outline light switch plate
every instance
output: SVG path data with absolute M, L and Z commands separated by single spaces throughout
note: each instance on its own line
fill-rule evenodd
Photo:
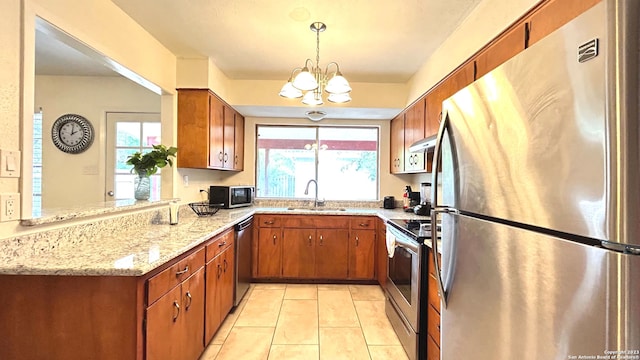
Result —
M 10 221 L 14 220 L 18 220 L 20 215 L 20 193 L 0 193 L 0 222 Z
M 14 150 L 0 149 L 0 177 L 11 178 L 20 178 L 21 151 Z

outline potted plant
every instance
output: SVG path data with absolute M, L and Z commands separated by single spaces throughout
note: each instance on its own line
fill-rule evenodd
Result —
M 146 153 L 137 152 L 131 155 L 127 159 L 126 164 L 133 166 L 131 172 L 138 175 L 134 181 L 134 197 L 138 200 L 148 200 L 150 196 L 150 176 L 157 173 L 158 169 L 167 165 L 172 166 L 173 162 L 172 156 L 174 158 L 177 152 L 177 147 L 168 147 L 161 145 L 153 145 L 153 150 Z

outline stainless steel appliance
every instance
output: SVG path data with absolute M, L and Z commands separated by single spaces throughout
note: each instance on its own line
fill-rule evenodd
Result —
M 235 281 L 234 303 L 234 307 L 237 307 L 248 290 L 250 285 L 252 275 L 251 270 L 251 247 L 253 228 L 253 217 L 251 217 L 235 225 Z
M 444 102 L 445 111 L 436 146 L 433 169 L 442 165 L 442 173 L 433 172 L 432 200 L 435 206 L 430 218 L 442 220 L 442 265 L 435 259 L 441 298 L 441 359 L 524 359 L 621 358 L 640 358 L 640 176 L 638 76 L 639 1 L 605 0 Z M 443 194 L 439 200 L 435 184 L 441 184 Z
M 427 313 L 426 308 L 428 275 L 427 271 L 428 261 L 427 255 L 429 251 L 425 248 L 424 240 L 431 238 L 431 230 L 429 220 L 389 220 L 387 228 L 388 271 L 387 275 L 385 311 L 410 360 L 426 358 L 426 343 Z
M 255 195 L 255 188 L 252 186 L 210 186 L 209 195 L 209 204 L 225 208 L 234 208 L 247 206 L 251 206 L 253 203 Z

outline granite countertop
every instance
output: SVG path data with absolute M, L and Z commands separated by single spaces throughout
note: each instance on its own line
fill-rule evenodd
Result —
M 360 215 L 377 216 L 386 221 L 393 218 L 408 219 L 421 217 L 401 210 L 392 210 L 377 208 L 346 208 L 345 210 L 321 211 L 266 207 L 248 207 L 228 210 L 223 209 L 211 217 L 198 217 L 187 209 L 181 211 L 178 225 L 170 225 L 164 220 L 138 227 L 131 227 L 113 232 L 102 232 L 97 236 L 91 236 L 81 242 L 60 242 L 43 251 L 28 249 L 19 249 L 15 247 L 26 246 L 18 241 L 10 246 L 15 248 L 0 253 L 0 274 L 35 275 L 122 276 L 140 276 L 145 274 L 230 228 L 241 221 L 255 214 L 271 214 Z

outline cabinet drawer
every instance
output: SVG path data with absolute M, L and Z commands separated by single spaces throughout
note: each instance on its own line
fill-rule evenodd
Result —
M 434 308 L 439 314 L 440 310 L 440 299 L 438 295 L 438 286 L 437 281 L 435 276 L 431 274 L 429 274 L 428 285 L 428 301 L 430 305 L 434 307 Z
M 432 306 L 428 306 L 428 326 L 427 331 L 428 333 L 436 343 L 440 347 L 440 315 Z
M 376 217 L 351 217 L 350 222 L 350 228 L 353 229 L 368 229 L 375 230 L 375 225 Z
M 430 336 L 427 335 L 427 360 L 440 360 L 440 349 L 439 347 Z
M 258 227 L 267 228 L 276 228 L 281 226 L 281 217 L 277 216 L 263 215 L 258 215 L 260 216 L 256 216 L 256 223 Z
M 339 216 L 317 215 L 318 216 L 310 215 L 298 215 L 296 216 L 287 216 L 282 218 L 282 225 L 286 228 L 317 228 L 348 229 L 350 216 Z
M 205 249 L 203 247 L 193 252 L 193 253 L 178 261 L 168 268 L 148 280 L 148 293 L 147 304 L 149 305 L 153 303 L 164 294 L 181 282 L 186 279 L 194 273 L 200 268 L 204 266 L 205 258 Z
M 210 243 L 207 244 L 206 249 L 206 262 L 208 263 L 219 254 L 223 251 L 230 247 L 234 244 L 234 240 L 235 234 L 232 228 L 228 230 L 228 231 L 213 238 Z

